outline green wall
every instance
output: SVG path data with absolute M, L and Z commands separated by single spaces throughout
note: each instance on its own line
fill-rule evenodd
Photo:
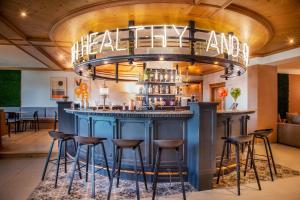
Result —
M 20 107 L 21 105 L 21 71 L 19 70 L 0 70 L 0 107 Z
M 286 112 L 288 112 L 289 104 L 289 75 L 287 74 L 278 74 L 278 111 L 282 119 L 286 117 Z

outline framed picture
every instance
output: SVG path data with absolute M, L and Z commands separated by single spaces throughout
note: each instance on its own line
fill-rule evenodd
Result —
M 51 77 L 50 80 L 50 98 L 54 100 L 62 99 L 65 96 L 67 96 L 67 78 L 65 77 Z

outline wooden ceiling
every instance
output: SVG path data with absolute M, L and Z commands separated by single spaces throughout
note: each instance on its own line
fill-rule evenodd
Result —
M 107 28 L 126 27 L 129 20 L 135 20 L 137 24 L 152 24 L 163 23 L 186 24 L 190 20 L 195 20 L 197 28 L 212 29 L 223 32 L 233 32 L 250 45 L 252 56 L 261 56 L 266 55 L 300 46 L 300 6 L 300 0 L 142 0 L 78 0 L 74 1 L 68 0 L 54 0 L 48 1 L 38 0 L 0 0 L 0 49 L 9 46 L 14 46 L 18 51 L 40 63 L 42 68 L 46 67 L 50 70 L 66 70 L 71 67 L 69 55 L 71 42 L 89 31 L 99 31 Z M 22 11 L 27 13 L 26 17 L 19 16 Z M 293 39 L 295 43 L 289 44 L 288 39 Z M 210 70 L 202 68 L 199 73 Z M 20 59 L 15 57 L 12 54 L 12 59 Z

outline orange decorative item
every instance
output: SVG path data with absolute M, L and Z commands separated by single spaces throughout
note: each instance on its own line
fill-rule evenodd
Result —
M 225 98 L 228 94 L 228 90 L 224 87 L 220 88 L 219 88 L 217 92 L 218 97 L 221 101 L 220 102 L 220 110 L 224 110 L 225 108 L 225 100 L 224 100 Z
M 220 88 L 219 87 L 217 94 L 218 92 L 218 97 L 223 99 L 224 98 L 228 95 L 228 90 L 224 87 Z
M 74 91 L 77 98 L 79 98 L 82 92 L 80 88 L 78 87 L 76 87 Z
M 82 103 L 81 107 L 83 108 L 88 106 L 88 101 L 89 95 L 88 88 L 88 84 L 84 82 L 83 83 L 81 79 L 79 80 L 81 81 L 76 81 L 76 83 L 77 87 L 74 88 L 74 92 L 76 96 L 76 98 L 80 98 L 81 100 L 81 105 Z
M 88 85 L 86 83 L 82 82 L 79 87 L 80 87 L 80 89 L 84 92 L 86 92 L 88 88 Z

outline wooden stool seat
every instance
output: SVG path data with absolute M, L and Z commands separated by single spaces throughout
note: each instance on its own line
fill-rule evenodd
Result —
M 124 148 L 132 148 L 137 147 L 141 142 L 142 144 L 143 140 L 138 140 L 122 139 L 113 139 L 112 141 L 116 146 Z
M 72 167 L 72 171 L 70 180 L 68 188 L 68 194 L 70 194 L 71 193 L 72 185 L 76 169 L 76 162 L 78 162 L 80 153 L 82 147 L 85 146 L 87 147 L 86 156 L 86 164 L 82 167 L 86 167 L 85 178 L 86 182 L 88 182 L 89 167 L 90 167 L 89 163 L 90 157 L 90 150 L 91 152 L 91 165 L 92 169 L 91 176 L 92 174 L 91 181 L 92 198 L 95 198 L 95 173 L 97 172 L 95 169 L 95 148 L 99 145 L 100 145 L 102 150 L 102 154 L 104 158 L 106 171 L 107 171 L 108 179 L 111 181 L 109 168 L 107 158 L 104 144 L 104 140 L 106 140 L 106 138 L 92 137 L 78 136 L 74 136 L 75 140 L 78 144 L 78 148 L 77 149 L 75 158 L 75 162 Z M 80 171 L 81 165 L 80 167 L 79 165 L 79 173 Z
M 266 155 L 260 155 L 258 156 L 263 156 L 267 158 L 271 179 L 272 181 L 274 180 L 273 175 L 272 168 L 272 164 L 275 173 L 277 176 L 277 171 L 273 156 L 273 155 L 270 143 L 268 137 L 273 131 L 273 129 L 259 129 L 261 130 L 257 130 L 252 133 L 249 134 L 252 135 L 253 135 L 252 149 L 253 153 L 253 157 L 258 154 L 256 154 L 254 153 L 254 149 L 255 139 L 259 139 L 263 140 L 265 148 Z M 250 156 L 247 156 L 246 165 L 247 168 L 248 158 Z M 252 168 L 252 163 L 251 161 L 250 167 Z M 246 170 L 245 173 L 246 175 Z M 255 161 L 255 158 L 254 159 Z
M 154 174 L 153 184 L 152 187 L 153 191 L 152 196 L 152 200 L 155 200 L 157 184 L 159 168 L 160 168 L 161 156 L 163 149 L 172 149 L 176 151 L 176 155 L 178 172 L 180 179 L 182 190 L 183 199 L 186 200 L 186 196 L 185 192 L 184 183 L 182 172 L 182 165 L 181 160 L 179 154 L 179 149 L 184 143 L 184 141 L 182 140 L 154 140 L 154 144 L 156 145 L 157 149 L 155 165 Z
M 183 146 L 184 141 L 182 140 L 155 140 L 153 141 L 156 146 L 162 148 L 176 148 L 181 146 L 182 144 Z
M 249 142 L 252 142 L 253 138 L 253 136 L 251 135 L 240 135 L 238 136 L 233 136 L 225 138 L 225 140 L 233 144 L 241 144 Z
M 135 167 L 134 169 L 136 185 L 136 196 L 138 200 L 140 199 L 139 187 L 138 178 L 139 174 L 138 170 L 138 166 L 137 155 L 139 156 L 140 163 L 143 177 L 146 190 L 148 190 L 147 185 L 146 175 L 145 174 L 144 167 L 141 150 L 140 145 L 144 140 L 140 140 L 120 139 L 113 139 L 112 141 L 113 143 L 116 147 L 116 151 L 114 155 L 114 159 L 112 173 L 112 177 L 110 182 L 109 191 L 107 199 L 110 200 L 113 183 L 113 179 L 117 174 L 117 181 L 116 185 L 118 188 L 119 184 L 120 173 L 122 165 L 122 161 L 123 149 L 127 149 L 127 150 L 131 149 L 133 151 L 135 160 Z M 117 165 L 118 166 L 117 173 L 116 171 Z
M 272 133 L 273 129 L 259 129 L 261 130 L 257 130 L 250 134 L 254 134 L 256 138 L 257 137 L 267 137 Z
M 82 145 L 96 145 L 102 143 L 105 139 L 106 141 L 106 138 L 92 137 L 74 136 L 76 137 L 74 137 L 76 141 L 77 142 Z
M 253 149 L 251 149 L 251 144 L 253 140 L 253 135 L 241 135 L 237 136 L 223 137 L 224 141 L 222 154 L 219 169 L 218 171 L 217 184 L 219 183 L 220 175 L 221 173 L 224 156 L 227 145 L 234 145 L 235 147 L 236 166 L 237 176 L 237 194 L 240 195 L 240 164 L 241 166 L 240 159 L 240 150 L 245 144 L 248 148 L 247 159 L 245 160 L 248 160 L 248 156 L 251 159 L 255 175 L 259 190 L 261 190 L 261 187 L 258 175 L 253 157 Z M 247 166 L 247 162 L 246 163 L 244 172 L 244 176 L 246 174 Z
M 65 140 L 75 139 L 74 138 L 75 135 L 71 134 L 66 134 L 62 132 L 56 131 L 49 131 L 49 133 L 50 137 L 51 137 L 56 140 L 60 139 Z
M 67 172 L 67 165 L 68 161 L 67 156 L 67 151 L 68 145 L 67 143 L 68 141 L 73 143 L 74 149 L 76 152 L 77 150 L 77 146 L 74 137 L 74 135 L 70 134 L 66 134 L 62 132 L 54 131 L 49 131 L 49 134 L 52 139 L 52 140 L 48 154 L 44 168 L 42 177 L 42 181 L 44 180 L 48 166 L 49 162 L 57 161 L 56 162 L 56 167 L 55 184 L 55 188 L 57 187 L 58 177 L 60 165 L 62 165 L 64 164 L 64 168 L 66 174 Z M 57 159 L 51 160 L 50 160 L 52 153 L 53 148 L 55 141 L 58 141 L 58 155 Z M 64 156 L 63 154 L 64 163 L 59 163 L 61 162 L 63 148 L 64 146 Z M 78 160 L 77 162 L 76 160 L 75 167 L 77 163 L 77 165 L 80 170 Z M 81 179 L 81 173 L 79 170 L 79 175 Z

